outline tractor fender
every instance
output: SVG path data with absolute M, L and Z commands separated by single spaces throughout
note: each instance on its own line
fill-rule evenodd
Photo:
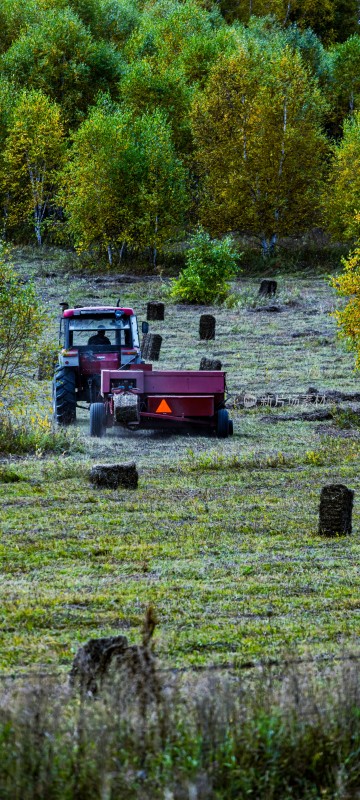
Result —
M 74 350 L 66 350 L 68 351 L 63 350 L 59 355 L 59 365 L 63 367 L 79 367 L 79 355 L 78 351 Z

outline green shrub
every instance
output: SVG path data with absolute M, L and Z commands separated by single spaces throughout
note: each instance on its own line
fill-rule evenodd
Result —
M 5 466 L 0 466 L 0 483 L 14 483 L 26 480 L 26 478 L 18 472 L 11 466 L 3 465 Z
M 38 341 L 45 324 L 45 316 L 37 298 L 34 286 L 30 283 L 22 284 L 13 266 L 7 259 L 8 254 L 0 241 L 0 391 L 3 397 L 10 389 L 20 385 L 29 367 L 33 366 L 34 354 L 34 347 Z
M 237 262 L 240 257 L 230 235 L 221 240 L 217 239 L 212 239 L 208 233 L 199 227 L 191 239 L 190 247 L 186 254 L 185 260 L 186 266 L 180 274 L 178 279 L 172 282 L 170 295 L 173 299 L 191 303 L 203 303 L 207 304 L 222 300 L 227 296 L 229 289 L 228 281 L 236 275 L 237 269 Z
M 58 362 L 59 346 L 52 342 L 48 343 L 42 342 L 38 352 L 38 360 L 37 377 L 39 381 L 46 380 L 50 380 L 54 377 L 55 368 Z
M 36 414 L 30 419 L 19 420 L 11 418 L 9 414 L 4 413 L 0 418 L 0 454 L 14 454 L 18 455 L 28 453 L 36 453 L 40 455 L 47 452 L 61 453 L 65 451 L 74 450 L 83 450 L 76 432 L 62 429 L 53 430 L 49 419 Z

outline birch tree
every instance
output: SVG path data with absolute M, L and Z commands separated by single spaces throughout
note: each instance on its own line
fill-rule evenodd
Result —
M 0 394 L 3 398 L 10 386 L 17 382 L 23 381 L 29 367 L 33 365 L 35 346 L 43 330 L 45 323 L 45 316 L 39 306 L 34 287 L 30 284 L 22 285 L 6 252 L 2 243 L 0 243 Z
M 340 134 L 343 121 L 348 115 L 352 116 L 356 110 L 360 110 L 360 36 L 354 34 L 347 41 L 332 48 L 329 53 L 330 67 L 330 77 L 328 91 L 331 107 L 331 118 L 335 126 L 335 133 Z
M 303 30 L 311 28 L 321 39 L 327 45 L 337 41 L 345 41 L 347 37 L 356 32 L 358 25 L 358 0 L 220 0 L 221 11 L 228 22 L 232 22 L 236 19 L 248 24 L 252 16 L 260 17 L 271 16 L 276 18 L 283 27 L 295 23 Z
M 323 165 L 327 144 L 321 129 L 322 98 L 316 82 L 310 78 L 298 55 L 287 48 L 269 54 L 241 46 L 237 54 L 221 59 L 212 70 L 205 90 L 198 95 L 191 114 L 199 171 L 202 182 L 201 219 L 204 225 L 216 234 L 237 229 L 260 236 L 265 253 L 273 246 L 279 235 L 293 235 L 316 223 L 320 212 L 320 189 L 323 177 Z
M 360 236 L 360 221 L 359 216 L 356 212 L 360 212 L 360 112 L 355 112 L 353 116 L 345 121 L 343 139 L 334 150 L 329 177 L 323 196 L 324 211 L 331 234 L 337 239 L 348 240 Z
M 54 211 L 54 202 L 59 173 L 64 155 L 64 134 L 59 107 L 40 92 L 30 91 L 22 94 L 14 110 L 11 129 L 6 140 L 3 158 L 1 181 L 3 190 L 8 198 L 7 214 L 9 227 L 15 227 L 21 223 L 32 227 L 38 245 L 42 245 L 44 228 L 49 222 Z
M 85 116 L 89 105 L 94 102 L 99 91 L 103 90 L 115 95 L 122 72 L 123 60 L 120 53 L 109 43 L 102 40 L 95 41 L 88 30 L 76 14 L 68 7 L 63 9 L 51 8 L 40 13 L 37 22 L 28 29 L 23 30 L 4 55 L 2 61 L 3 74 L 11 80 L 17 89 L 35 89 L 41 91 L 62 107 L 64 122 L 69 126 L 76 127 Z
M 360 243 L 358 239 L 353 250 L 346 259 L 342 257 L 343 272 L 331 281 L 332 285 L 338 292 L 341 297 L 346 298 L 347 301 L 335 314 L 339 328 L 340 337 L 344 339 L 350 347 L 355 352 L 356 360 L 356 368 L 360 370 Z M 356 213 L 356 221 L 358 230 L 360 230 L 360 214 Z
M 106 252 L 110 263 L 122 252 L 124 243 L 143 249 L 149 246 L 154 252 L 172 235 L 179 232 L 186 203 L 185 172 L 175 152 L 170 127 L 164 114 L 159 111 L 136 118 L 132 113 L 120 110 L 109 113 L 98 107 L 94 109 L 88 119 L 75 134 L 71 157 L 63 172 L 63 186 L 60 197 L 68 218 L 68 227 L 79 252 L 94 248 L 101 252 Z
M 19 31 L 28 28 L 36 23 L 39 13 L 39 9 L 36 0 L 1 0 L 0 7 L 0 52 L 5 52 L 19 36 Z

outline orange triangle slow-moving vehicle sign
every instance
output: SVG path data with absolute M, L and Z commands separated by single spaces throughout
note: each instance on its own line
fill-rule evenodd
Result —
M 171 409 L 165 399 L 163 399 L 160 403 L 157 409 L 156 408 L 156 413 L 171 413 Z

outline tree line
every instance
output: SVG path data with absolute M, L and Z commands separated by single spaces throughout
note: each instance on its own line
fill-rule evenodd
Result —
M 301 234 L 319 224 L 336 238 L 347 240 L 358 236 L 360 201 L 360 37 L 358 33 L 358 3 L 351 0 L 222 0 L 214 6 L 207 0 L 159 0 L 144 3 L 139 0 L 2 0 L 0 11 L 0 231 L 2 238 L 17 242 L 55 243 L 106 256 L 110 262 L 121 257 L 126 249 L 150 250 L 155 254 L 199 223 L 214 236 L 236 230 L 260 238 L 264 252 L 270 251 L 278 237 Z

